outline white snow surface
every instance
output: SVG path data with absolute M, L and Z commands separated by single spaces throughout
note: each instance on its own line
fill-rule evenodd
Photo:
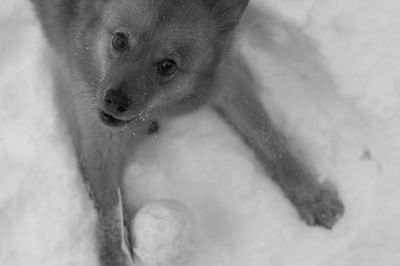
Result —
M 400 203 L 400 165 L 398 161 L 400 145 L 400 2 L 396 0 L 254 0 L 251 5 L 267 13 L 263 18 L 250 13 L 243 21 L 250 29 L 239 34 L 245 56 L 263 87 L 262 98 L 274 121 L 288 138 L 295 153 L 315 168 L 323 179 L 330 179 L 337 187 L 346 207 L 344 218 L 330 231 L 305 225 L 277 186 L 267 177 L 252 152 L 217 115 L 207 109 L 179 119 L 163 128 L 162 133 L 143 144 L 137 157 L 128 168 L 125 179 L 131 208 L 139 208 L 154 200 L 173 199 L 185 204 L 194 215 L 203 239 L 186 265 L 233 266 L 326 266 L 400 266 Z M 98 265 L 94 239 L 95 212 L 83 186 L 71 144 L 63 124 L 58 120 L 57 109 L 52 97 L 53 84 L 46 58 L 48 46 L 27 0 L 2 0 L 0 6 L 0 266 L 7 266 L 84 266 Z

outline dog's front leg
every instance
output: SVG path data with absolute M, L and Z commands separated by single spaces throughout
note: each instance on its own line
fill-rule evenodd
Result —
M 126 245 L 123 222 L 123 204 L 120 191 L 120 181 L 124 165 L 125 152 L 127 141 L 122 132 L 113 132 L 99 126 L 91 127 L 84 125 L 82 129 L 80 159 L 83 173 L 90 188 L 91 197 L 94 201 L 98 213 L 97 236 L 97 240 L 100 257 L 101 266 L 129 266 L 133 265 L 129 245 Z
M 270 173 L 275 182 L 280 186 L 285 194 L 293 203 L 297 208 L 300 215 L 308 224 L 316 225 L 320 225 L 327 228 L 331 228 L 343 214 L 344 208 L 335 190 L 330 186 L 321 184 L 304 166 L 289 153 L 286 142 L 273 126 L 262 104 L 255 94 L 252 85 L 252 80 L 247 76 L 242 75 L 247 71 L 243 71 L 233 77 L 237 78 L 232 82 L 232 86 L 230 91 L 221 95 L 214 104 L 214 107 L 221 116 L 241 135 L 244 140 L 254 151 L 266 170 Z

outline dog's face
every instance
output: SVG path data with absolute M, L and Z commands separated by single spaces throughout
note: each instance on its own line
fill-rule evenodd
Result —
M 84 80 L 94 92 L 96 109 L 102 122 L 109 126 L 118 127 L 136 119 L 162 118 L 168 116 L 173 116 L 192 111 L 205 104 L 213 95 L 217 89 L 214 85 L 225 54 L 229 52 L 232 32 L 247 4 L 248 0 L 102 0 L 93 5 L 96 15 L 85 24 L 85 28 L 77 38 L 79 52 L 76 60 Z

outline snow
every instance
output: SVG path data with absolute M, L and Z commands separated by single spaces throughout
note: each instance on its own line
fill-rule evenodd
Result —
M 131 207 L 138 208 L 156 199 L 173 199 L 185 204 L 192 212 L 202 233 L 202 241 L 188 265 L 233 266 L 239 265 L 310 266 L 400 265 L 400 232 L 396 227 L 400 221 L 400 165 L 397 160 L 400 147 L 400 66 L 399 2 L 395 0 L 378 1 L 368 0 L 253 0 L 254 8 L 242 22 L 251 26 L 240 34 L 242 50 L 263 87 L 262 98 L 274 121 L 288 137 L 295 153 L 305 159 L 325 179 L 331 180 L 337 187 L 346 206 L 346 214 L 332 231 L 306 226 L 298 217 L 295 210 L 264 172 L 253 154 L 217 115 L 207 109 L 175 121 L 164 128 L 160 136 L 151 138 L 141 147 L 137 157 L 129 166 L 125 179 Z M 0 71 L 0 266 L 97 265 L 94 238 L 95 213 L 83 187 L 72 148 L 65 129 L 58 119 L 57 109 L 52 99 L 52 80 L 47 64 L 47 45 L 27 0 L 3 0 L 0 5 L 1 58 Z M 264 10 L 267 15 L 262 17 L 254 10 Z
M 149 266 L 171 266 L 186 265 L 188 261 L 192 259 L 192 255 L 195 250 L 198 241 L 196 224 L 193 220 L 190 210 L 184 205 L 178 202 L 171 200 L 160 200 L 149 203 L 140 209 L 131 223 L 131 229 L 132 239 L 135 239 L 134 253 L 140 262 Z

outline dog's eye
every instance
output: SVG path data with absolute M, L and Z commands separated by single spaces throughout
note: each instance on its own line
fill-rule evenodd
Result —
M 164 60 L 158 64 L 158 72 L 163 76 L 170 76 L 176 72 L 177 70 L 177 65 L 175 61 L 171 60 Z
M 112 46 L 115 51 L 120 53 L 126 51 L 129 47 L 129 40 L 127 35 L 123 33 L 116 33 L 113 37 L 112 42 Z

